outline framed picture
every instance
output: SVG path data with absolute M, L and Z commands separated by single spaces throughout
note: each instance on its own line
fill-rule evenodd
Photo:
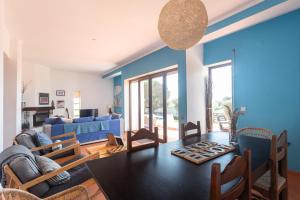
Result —
M 56 90 L 56 96 L 65 96 L 65 90 Z
M 39 93 L 39 105 L 49 105 L 49 93 Z
M 65 101 L 63 100 L 57 100 L 56 104 L 56 108 L 65 108 Z

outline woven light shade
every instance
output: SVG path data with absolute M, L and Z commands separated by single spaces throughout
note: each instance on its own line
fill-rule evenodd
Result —
M 159 17 L 158 28 L 161 39 L 172 49 L 181 50 L 187 49 L 198 43 L 203 36 L 206 30 L 208 22 L 208 17 L 206 9 L 204 5 L 201 0 L 170 0 L 163 8 L 161 12 Z

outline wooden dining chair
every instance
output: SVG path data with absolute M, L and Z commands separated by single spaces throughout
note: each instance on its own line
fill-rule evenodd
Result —
M 223 172 L 221 172 L 221 168 L 219 163 L 214 163 L 212 166 L 211 177 L 211 181 L 210 200 L 231 200 L 239 198 L 244 199 L 251 200 L 251 151 L 246 149 L 243 156 L 235 156 L 233 160 L 226 166 Z M 238 180 L 236 184 L 228 190 L 222 193 L 222 185 L 230 182 L 236 180 Z
M 159 145 L 158 136 L 158 129 L 156 126 L 154 129 L 154 133 L 144 128 L 141 129 L 135 132 L 133 131 L 127 131 L 127 148 L 128 152 L 140 150 L 151 147 L 156 147 Z M 142 144 L 137 146 L 132 144 L 133 142 L 137 142 L 140 140 L 147 140 L 146 144 Z
M 278 137 L 275 135 L 272 136 L 271 151 L 270 159 L 268 165 L 269 170 L 259 177 L 255 183 L 253 188 L 265 197 L 269 199 L 275 200 L 279 199 L 288 200 L 288 192 L 287 161 L 288 144 L 287 139 L 287 131 L 283 131 Z
M 195 124 L 191 122 L 185 123 L 187 124 L 183 123 L 181 125 L 181 135 L 182 139 L 185 139 L 189 137 L 196 136 L 200 136 L 201 138 L 201 130 L 200 121 L 197 121 L 197 124 Z M 190 133 L 189 135 L 189 132 L 191 132 L 194 131 L 194 133 Z

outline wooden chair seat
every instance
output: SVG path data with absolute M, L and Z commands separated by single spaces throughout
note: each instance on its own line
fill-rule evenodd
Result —
M 271 188 L 271 173 L 269 169 L 265 174 L 258 179 L 254 184 L 254 187 L 260 188 L 267 191 Z M 278 174 L 278 179 L 277 190 L 281 190 L 281 188 L 285 185 L 286 181 L 286 179 Z

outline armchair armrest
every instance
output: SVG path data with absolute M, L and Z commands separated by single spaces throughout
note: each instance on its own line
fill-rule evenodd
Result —
M 78 155 L 80 154 L 80 144 L 75 144 L 71 145 L 65 148 L 58 150 L 52 152 L 44 155 L 43 156 L 50 158 L 57 155 L 62 154 L 71 150 L 74 150 L 74 155 L 72 156 L 68 156 L 69 159 L 66 160 L 68 160 L 72 159 Z M 56 160 L 56 162 L 61 163 L 60 161 Z
M 43 175 L 28 182 L 20 186 L 20 189 L 25 190 L 26 190 L 36 185 L 53 177 L 65 171 L 73 168 L 81 164 L 84 164 L 86 161 L 98 158 L 99 156 L 99 152 L 95 153 L 73 162 L 62 167 L 61 168 L 44 175 Z
M 70 133 L 66 133 L 59 135 L 51 137 L 52 140 L 56 140 L 64 137 L 73 136 L 73 139 L 74 137 L 76 141 L 76 133 L 74 132 L 68 132 Z
M 56 145 L 71 143 L 76 144 L 76 138 L 73 138 L 59 142 L 56 142 L 51 144 L 38 147 L 31 148 L 31 151 L 37 151 L 45 149 L 52 148 L 54 146 L 58 146 Z

